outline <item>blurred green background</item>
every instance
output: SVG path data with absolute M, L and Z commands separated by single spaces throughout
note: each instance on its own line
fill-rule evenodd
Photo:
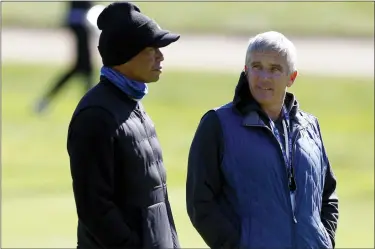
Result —
M 249 33 L 260 32 L 271 28 L 291 35 L 306 36 L 323 35 L 327 36 L 372 37 L 374 29 L 374 8 L 372 2 L 262 2 L 182 2 L 178 1 L 170 2 L 136 2 L 143 12 L 158 21 L 161 27 L 165 26 L 172 30 L 178 30 L 183 33 L 220 33 L 242 35 L 248 36 Z M 2 4 L 2 22 L 4 26 L 35 28 L 54 28 L 60 26 L 65 14 L 66 6 L 65 2 L 27 2 L 17 3 L 7 2 Z M 108 5 L 108 2 L 96 2 L 100 4 Z
M 76 225 L 77 219 L 71 185 L 68 156 L 66 150 L 67 126 L 72 113 L 83 92 L 76 78 L 57 98 L 47 115 L 39 116 L 32 112 L 32 105 L 37 97 L 59 73 L 66 69 L 66 65 L 48 63 L 28 64 L 14 61 L 2 64 L 2 232 L 2 247 L 7 248 L 72 248 L 76 246 Z M 302 75 L 290 90 L 296 94 L 302 109 L 317 116 L 320 121 L 325 145 L 338 182 L 338 193 L 340 200 L 340 217 L 336 248 L 374 248 L 374 102 L 373 77 L 359 77 Z M 368 37 L 373 35 L 374 25 L 373 3 L 228 3 L 138 3 L 144 13 L 156 19 L 160 25 L 180 32 L 247 35 L 251 33 L 272 29 L 304 36 Z M 201 116 L 209 109 L 225 103 L 231 100 L 239 75 L 222 71 L 216 73 L 199 71 L 166 69 L 159 83 L 150 85 L 149 95 L 144 100 L 145 107 L 155 124 L 162 146 L 168 174 L 169 192 L 182 248 L 207 247 L 189 221 L 185 206 L 185 185 L 188 149 Z M 44 3 L 40 2 L 14 3 L 2 3 L 2 28 L 58 28 L 65 14 L 65 4 L 61 2 Z

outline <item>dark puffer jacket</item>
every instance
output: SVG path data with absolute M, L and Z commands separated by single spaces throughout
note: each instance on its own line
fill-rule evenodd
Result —
M 137 248 L 178 248 L 179 244 L 167 192 L 166 181 L 166 173 L 163 163 L 162 153 L 153 123 L 144 110 L 141 104 L 131 99 L 110 82 L 103 77 L 100 83 L 87 93 L 79 103 L 73 115 L 69 128 L 67 146 L 70 159 L 71 171 L 75 201 L 79 220 L 78 225 L 78 248 L 88 249 Z

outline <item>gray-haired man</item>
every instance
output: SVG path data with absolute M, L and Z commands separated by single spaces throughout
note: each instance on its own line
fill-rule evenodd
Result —
M 325 150 L 317 118 L 301 110 L 294 95 L 287 92 L 287 88 L 292 86 L 297 76 L 295 47 L 285 36 L 277 32 L 266 32 L 253 37 L 249 42 L 244 69 L 240 76 L 233 100 L 229 103 L 214 110 L 208 111 L 202 118 L 191 145 L 188 163 L 187 192 L 187 208 L 191 221 L 206 243 L 212 248 L 226 247 L 231 248 L 331 248 L 335 246 L 335 235 L 338 219 L 338 198 L 336 194 L 336 181 Z

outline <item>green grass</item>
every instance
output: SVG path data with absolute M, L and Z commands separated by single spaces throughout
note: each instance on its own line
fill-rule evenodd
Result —
M 2 71 L 2 191 L 2 247 L 45 247 L 74 248 L 76 241 L 76 216 L 71 184 L 66 144 L 67 125 L 81 93 L 78 81 L 72 82 L 70 87 L 62 93 L 45 116 L 36 116 L 32 111 L 34 101 L 50 82 L 63 68 L 50 65 L 14 65 L 4 64 Z M 338 192 L 340 199 L 340 221 L 337 236 L 337 248 L 373 248 L 374 244 L 374 168 L 374 130 L 373 79 L 347 78 L 318 78 L 305 76 L 297 81 L 291 89 L 297 96 L 303 109 L 318 116 L 320 121 L 326 147 L 333 167 L 338 179 Z M 163 75 L 159 83 L 150 85 L 150 92 L 143 103 L 154 121 L 163 149 L 168 175 L 169 192 L 180 238 L 183 247 L 205 247 L 204 243 L 192 226 L 188 218 L 185 207 L 185 183 L 188 149 L 201 115 L 210 108 L 218 106 L 231 100 L 238 75 L 221 73 L 217 74 L 167 71 Z
M 255 33 L 270 30 L 277 30 L 290 35 L 312 36 L 316 35 L 333 36 L 359 36 L 374 37 L 374 5 L 370 2 L 253 2 L 156 2 L 136 2 L 143 12 L 158 21 L 162 27 L 178 32 L 239 34 L 248 36 Z M 11 26 L 32 27 L 56 27 L 61 25 L 65 14 L 66 4 L 62 2 L 7 2 L 2 4 L 2 17 L 3 27 Z

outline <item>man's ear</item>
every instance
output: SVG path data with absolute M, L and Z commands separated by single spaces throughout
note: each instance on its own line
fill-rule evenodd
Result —
M 290 87 L 292 86 L 298 74 L 298 73 L 299 72 L 295 71 L 290 75 L 290 79 L 289 82 L 287 86 Z

